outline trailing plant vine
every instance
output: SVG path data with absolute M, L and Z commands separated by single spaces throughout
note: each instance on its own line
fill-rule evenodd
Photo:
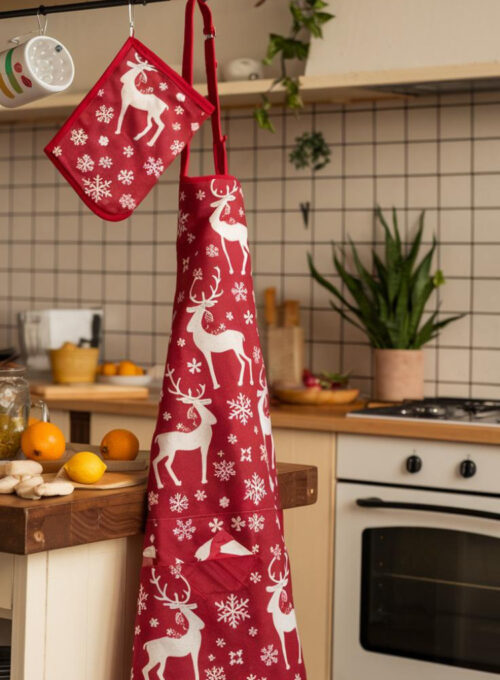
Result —
M 323 10 L 329 4 L 323 0 L 291 0 L 289 7 L 292 18 L 292 24 L 288 36 L 272 33 L 269 37 L 269 41 L 266 56 L 262 63 L 270 66 L 277 58 L 280 66 L 280 74 L 273 82 L 268 93 L 261 96 L 261 102 L 255 109 L 254 114 L 258 124 L 263 129 L 276 132 L 270 114 L 272 104 L 268 95 L 276 86 L 283 86 L 285 93 L 285 106 L 298 114 L 304 105 L 300 92 L 299 78 L 290 76 L 288 68 L 289 62 L 295 60 L 303 62 L 307 59 L 309 53 L 310 39 L 323 37 L 323 26 L 335 16 Z M 330 150 L 321 132 L 305 133 L 296 139 L 297 145 L 289 155 L 290 162 L 297 168 L 312 167 L 315 171 L 325 166 L 330 161 Z M 266 0 L 260 0 L 256 5 L 261 5 Z

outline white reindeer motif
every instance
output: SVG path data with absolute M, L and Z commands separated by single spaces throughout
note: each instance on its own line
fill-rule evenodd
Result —
M 158 673 L 155 677 L 166 677 L 166 665 L 169 657 L 179 658 L 191 655 L 195 680 L 199 680 L 199 673 L 198 658 L 201 645 L 201 632 L 205 627 L 205 623 L 192 611 L 197 608 L 197 603 L 190 603 L 191 589 L 190 585 L 184 576 L 179 571 L 177 576 L 185 582 L 184 598 L 180 600 L 177 592 L 172 600 L 166 595 L 167 585 L 162 588 L 160 584 L 160 579 L 152 568 L 150 583 L 154 585 L 160 594 L 154 597 L 170 609 L 179 611 L 187 622 L 187 631 L 179 637 L 163 637 L 151 640 L 143 644 L 148 656 L 148 661 L 142 670 L 144 680 L 150 680 L 150 671 L 159 666 Z
M 147 112 L 147 123 L 145 128 L 133 138 L 137 141 L 149 132 L 152 127 L 152 120 L 156 123 L 157 129 L 154 135 L 147 143 L 148 146 L 152 147 L 165 127 L 165 125 L 161 118 L 162 114 L 169 108 L 167 104 L 153 93 L 144 93 L 139 90 L 136 85 L 136 80 L 138 76 L 142 83 L 147 83 L 147 77 L 146 72 L 151 71 L 157 71 L 157 69 L 146 61 L 142 59 L 138 53 L 135 53 L 136 62 L 127 61 L 128 71 L 124 73 L 120 79 L 122 83 L 121 97 L 122 103 L 115 134 L 120 134 L 125 114 L 130 106 L 137 109 Z
M 215 285 L 210 285 L 210 296 L 206 298 L 203 292 L 201 299 L 197 299 L 193 292 L 194 284 L 200 280 L 201 276 L 194 276 L 190 289 L 189 296 L 193 306 L 187 307 L 186 311 L 192 315 L 187 326 L 187 331 L 192 333 L 194 343 L 203 355 L 208 365 L 214 390 L 220 387 L 215 374 L 213 365 L 212 354 L 233 351 L 241 366 L 238 385 L 242 386 L 246 364 L 248 367 L 250 383 L 253 386 L 252 359 L 245 354 L 243 346 L 244 342 L 244 334 L 236 330 L 228 330 L 215 334 L 207 332 L 203 327 L 203 320 L 206 315 L 209 320 L 213 320 L 213 315 L 208 310 L 216 305 L 219 299 L 223 294 L 223 290 L 219 291 L 221 277 L 219 267 L 215 267 L 215 272 L 212 276 Z
M 195 409 L 201 420 L 200 424 L 191 432 L 173 431 L 157 435 L 155 441 L 159 447 L 159 451 L 152 464 L 158 488 L 160 489 L 164 487 L 159 474 L 158 467 L 161 461 L 166 458 L 166 468 L 175 484 L 179 487 L 182 483 L 173 472 L 172 465 L 177 451 L 190 451 L 200 450 L 202 463 L 202 484 L 207 484 L 207 462 L 208 452 L 212 436 L 212 429 L 218 420 L 207 407 L 213 400 L 204 398 L 205 386 L 200 384 L 197 393 L 193 395 L 190 388 L 187 394 L 180 391 L 180 378 L 174 382 L 173 377 L 174 370 L 167 367 L 167 375 L 174 388 L 167 389 L 170 393 L 176 395 L 178 401 L 184 404 L 190 404 L 191 409 Z
M 235 200 L 235 194 L 238 189 L 237 183 L 235 181 L 232 189 L 226 186 L 226 192 L 218 193 L 215 187 L 215 180 L 212 180 L 210 186 L 213 196 L 218 199 L 209 205 L 215 209 L 209 219 L 210 224 L 212 228 L 221 238 L 222 247 L 229 266 L 230 275 L 234 273 L 231 262 L 226 247 L 225 241 L 234 242 L 238 242 L 240 246 L 243 256 L 243 261 L 241 275 L 245 274 L 249 251 L 247 239 L 247 228 L 244 224 L 236 222 L 232 223 L 225 222 L 221 218 L 223 211 L 229 203 Z
M 287 656 L 285 641 L 285 633 L 295 631 L 297 636 L 298 650 L 298 662 L 301 663 L 302 657 L 300 642 L 298 634 L 296 616 L 293 606 L 287 613 L 283 613 L 280 608 L 280 600 L 284 592 L 286 597 L 285 589 L 288 584 L 289 571 L 288 564 L 288 556 L 285 551 L 285 569 L 283 575 L 281 571 L 277 579 L 272 571 L 274 563 L 278 558 L 279 553 L 276 551 L 268 567 L 268 575 L 273 584 L 266 587 L 266 591 L 272 593 L 267 608 L 267 612 L 271 614 L 273 619 L 273 623 L 280 639 L 283 655 L 287 670 L 290 666 Z
M 262 365 L 260 372 L 259 379 L 260 389 L 257 390 L 258 402 L 258 413 L 264 446 L 266 450 L 266 462 L 268 470 L 271 490 L 274 490 L 274 483 L 271 471 L 271 467 L 274 471 L 275 465 L 275 458 L 274 443 L 272 435 L 271 419 L 268 411 L 266 414 L 266 402 L 268 399 L 268 390 L 265 379 L 264 368 Z M 271 439 L 271 455 L 269 456 L 267 452 L 267 439 L 268 435 Z

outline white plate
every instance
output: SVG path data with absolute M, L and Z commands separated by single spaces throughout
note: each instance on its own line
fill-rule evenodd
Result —
M 103 376 L 99 375 L 97 379 L 98 382 L 101 383 L 120 386 L 132 386 L 136 387 L 149 385 L 152 381 L 152 377 L 148 374 L 142 374 L 144 375 L 130 376 L 122 376 L 118 375 L 114 376 Z

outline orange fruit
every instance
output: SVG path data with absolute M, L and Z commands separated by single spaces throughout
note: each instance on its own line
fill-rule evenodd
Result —
M 113 376 L 117 374 L 117 368 L 116 364 L 110 362 L 106 362 L 100 365 L 100 374 L 106 376 Z
M 113 460 L 134 460 L 139 450 L 139 442 L 137 438 L 132 432 L 125 429 L 115 429 L 108 432 L 102 439 L 100 447 L 100 452 L 103 458 Z
M 66 446 L 65 438 L 61 430 L 56 425 L 46 422 L 40 421 L 30 425 L 23 433 L 21 439 L 21 448 L 26 457 L 36 461 L 49 460 L 57 460 L 64 454 Z
M 127 376 L 136 375 L 136 365 L 131 361 L 126 360 L 119 362 L 117 374 L 123 376 Z
M 144 373 L 144 369 L 141 367 L 136 365 L 135 368 L 135 375 L 143 375 Z
M 30 416 L 28 420 L 28 426 L 30 426 L 36 423 L 40 422 L 39 419 L 36 418 L 32 416 Z

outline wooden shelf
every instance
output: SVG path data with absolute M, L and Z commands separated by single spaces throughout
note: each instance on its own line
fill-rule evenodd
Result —
M 447 92 L 478 91 L 500 89 L 500 61 L 459 65 L 436 66 L 394 70 L 322 75 L 306 75 L 300 77 L 301 92 L 305 103 L 321 103 L 350 104 L 369 101 L 404 98 Z M 0 124 L 21 121 L 64 120 L 83 98 L 84 93 L 69 93 L 56 95 L 31 103 L 19 109 L 7 109 L 0 106 Z M 272 84 L 271 79 L 253 81 L 221 82 L 219 87 L 221 103 L 224 108 L 250 107 L 258 103 L 261 95 L 268 92 Z M 270 95 L 270 100 L 280 103 L 283 99 L 283 88 L 275 88 Z M 201 94 L 206 95 L 206 85 L 194 85 Z

